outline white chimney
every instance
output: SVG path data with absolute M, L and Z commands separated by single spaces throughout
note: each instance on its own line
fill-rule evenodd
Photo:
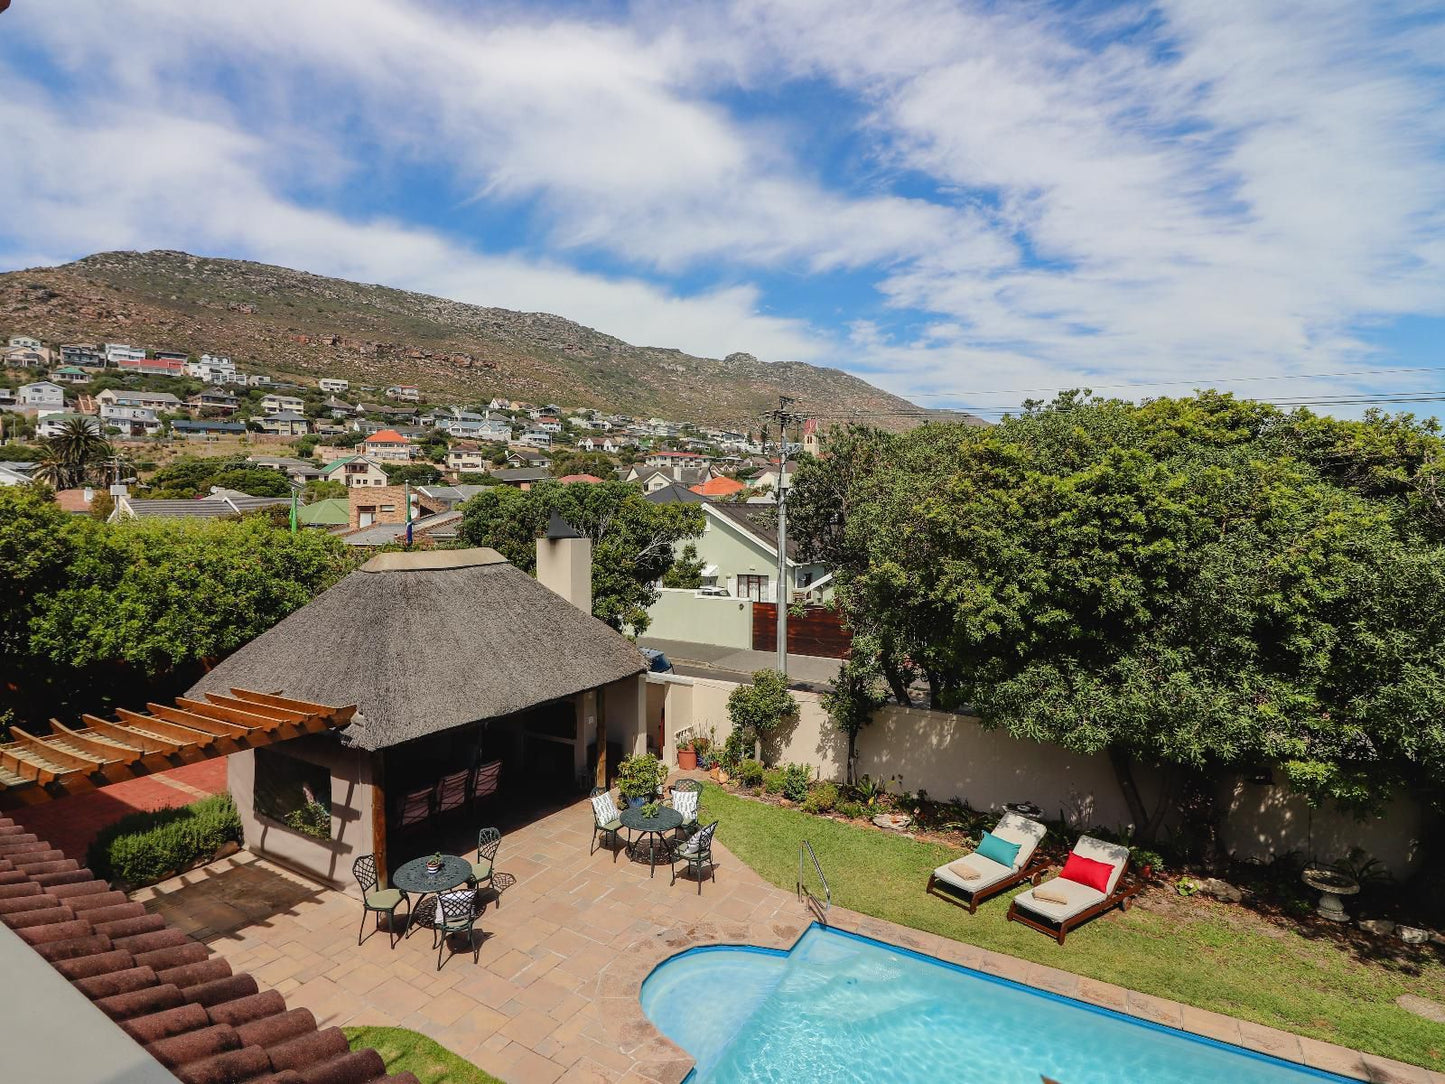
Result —
M 85 486 L 83 492 L 83 500 L 87 505 L 92 503 L 94 496 L 94 489 L 90 486 Z
M 592 565 L 590 541 L 554 512 L 551 517 L 545 534 L 537 540 L 537 578 L 540 583 L 587 614 L 592 614 Z

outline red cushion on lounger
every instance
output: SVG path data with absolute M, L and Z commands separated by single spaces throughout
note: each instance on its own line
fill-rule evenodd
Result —
M 1095 889 L 1100 892 L 1106 892 L 1109 880 L 1114 870 L 1112 865 L 1082 856 L 1071 852 L 1061 872 L 1060 877 Z

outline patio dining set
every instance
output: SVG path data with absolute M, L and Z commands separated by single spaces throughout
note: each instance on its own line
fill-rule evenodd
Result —
M 480 955 L 480 941 L 475 936 L 475 924 L 482 908 L 481 892 L 495 887 L 494 866 L 502 835 L 496 827 L 485 827 L 479 830 L 475 858 L 438 853 L 413 859 L 396 868 L 390 879 L 391 887 L 381 888 L 374 855 L 361 855 L 353 865 L 353 873 L 362 891 L 364 908 L 357 944 L 364 940 L 368 915 L 374 915 L 376 928 L 380 930 L 382 914 L 387 916 L 387 930 L 391 948 L 420 928 L 432 930 L 433 947 L 437 952 L 437 971 L 441 969 L 450 941 L 465 934 L 475 962 Z M 405 920 L 398 920 L 397 911 L 406 903 Z
M 671 867 L 672 884 L 676 882 L 679 864 L 695 878 L 700 895 L 704 873 L 716 880 L 711 848 L 718 821 L 699 828 L 698 815 L 702 783 L 692 779 L 682 779 L 670 789 L 670 805 L 658 803 L 619 810 L 609 790 L 594 788 L 591 798 L 595 821 L 590 850 L 595 851 L 599 840 L 613 852 L 614 863 L 619 850 L 625 850 L 631 858 L 638 859 L 645 854 L 649 867 L 649 877 L 654 876 L 660 855 Z M 622 831 L 629 833 L 625 845 L 621 836 Z

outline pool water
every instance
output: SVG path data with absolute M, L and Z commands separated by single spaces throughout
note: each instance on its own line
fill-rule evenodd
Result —
M 814 924 L 788 952 L 747 947 L 710 947 L 686 951 L 660 964 L 642 985 L 641 1006 L 654 1025 L 696 1059 L 693 1084 L 751 1084 L 755 1082 L 935 1082 L 942 1079 L 969 1084 L 1039 1084 L 1044 1076 L 1063 1084 L 1314 1084 L 1347 1079 L 1089 1006 L 866 938 Z

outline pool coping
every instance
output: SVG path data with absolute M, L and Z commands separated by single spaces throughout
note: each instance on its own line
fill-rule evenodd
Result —
M 1115 985 L 836 907 L 822 925 L 938 962 L 1006 981 L 1025 989 L 1210 1042 L 1365 1084 L 1445 1084 L 1445 1074 L 1120 987 Z M 668 950 L 658 956 L 656 939 L 650 937 L 632 947 L 647 958 L 619 959 L 617 978 L 636 1010 L 627 1015 L 679 1055 L 676 1076 L 669 1075 L 665 1084 L 682 1084 L 695 1068 L 693 1058 L 659 1031 L 641 1010 L 641 988 L 647 977 L 666 960 L 694 948 L 743 947 L 790 951 L 815 923 L 811 915 L 797 926 L 778 923 L 769 928 L 728 929 L 705 921 L 677 927 L 661 936 Z

